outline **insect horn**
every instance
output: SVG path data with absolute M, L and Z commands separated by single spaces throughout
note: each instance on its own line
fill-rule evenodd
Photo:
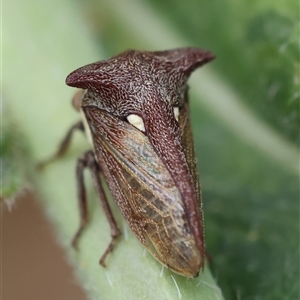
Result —
M 190 75 L 194 70 L 203 65 L 209 62 L 214 59 L 215 59 L 215 55 L 208 51 L 196 48 L 180 48 L 176 49 L 164 51 L 159 51 L 153 52 L 156 56 L 163 57 L 169 62 L 173 65 L 174 71 L 180 73 L 186 77 L 186 81 Z

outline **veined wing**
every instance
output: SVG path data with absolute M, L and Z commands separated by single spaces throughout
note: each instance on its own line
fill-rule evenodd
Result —
M 198 171 L 196 165 L 197 167 L 197 159 L 195 153 L 193 138 L 192 129 L 190 124 L 189 113 L 188 98 L 185 94 L 185 99 L 184 106 L 181 110 L 179 119 L 179 123 L 180 129 L 182 133 L 182 143 L 183 143 L 188 164 L 191 171 L 196 192 L 199 206 L 199 210 L 200 218 L 203 224 L 203 221 L 201 191 Z
M 130 124 L 95 107 L 85 106 L 83 108 L 92 132 L 96 158 L 104 174 L 110 189 L 122 213 L 130 227 L 137 237 L 158 260 L 174 271 L 183 275 L 193 277 L 197 275 L 203 259 L 196 246 L 179 191 L 162 161 L 152 148 L 147 136 Z

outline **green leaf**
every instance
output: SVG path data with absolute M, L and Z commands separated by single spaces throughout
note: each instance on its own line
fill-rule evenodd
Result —
M 7 94 L 14 118 L 18 121 L 31 148 L 33 159 L 46 157 L 56 149 L 56 145 L 68 128 L 78 117 L 72 110 L 68 102 L 73 92 L 64 86 L 65 76 L 77 67 L 105 58 L 129 48 L 155 50 L 186 46 L 198 46 L 213 51 L 218 59 L 194 74 L 190 82 L 193 127 L 199 163 L 204 202 L 207 249 L 213 258 L 214 273 L 226 299 L 299 299 L 299 166 L 299 76 L 297 6 L 291 1 L 270 2 L 265 0 L 246 2 L 232 0 L 218 1 L 140 1 L 126 0 L 122 1 L 110 0 L 75 2 L 58 0 L 42 3 L 35 1 L 28 3 L 12 0 L 4 4 L 4 34 L 3 91 Z M 66 158 L 49 166 L 44 173 L 36 175 L 35 182 L 43 196 L 41 200 L 57 229 L 57 233 L 89 294 L 92 299 L 127 299 L 130 291 L 130 299 L 177 299 L 181 295 L 182 299 L 223 299 L 206 266 L 204 274 L 196 280 L 185 279 L 166 270 L 160 278 L 161 267 L 149 254 L 144 255 L 143 249 L 130 232 L 120 216 L 118 220 L 122 225 L 123 237 L 108 261 L 109 267 L 104 271 L 96 264 L 109 241 L 109 228 L 97 204 L 90 181 L 88 180 L 91 204 L 91 222 L 80 243 L 80 252 L 74 253 L 70 248 L 69 242 L 77 228 L 78 216 L 75 200 L 74 161 L 86 147 L 83 139 L 79 134 Z M 179 294 L 174 281 L 178 284 Z
M 10 112 L 8 110 L 2 120 L 0 143 L 1 147 L 0 155 L 1 159 L 1 181 L 0 200 L 5 201 L 8 206 L 11 207 L 18 196 L 22 193 L 25 188 L 28 188 L 28 183 L 26 178 L 30 169 L 26 159 L 29 154 L 29 150 L 25 140 L 24 139 L 21 130 L 13 121 L 10 117 Z

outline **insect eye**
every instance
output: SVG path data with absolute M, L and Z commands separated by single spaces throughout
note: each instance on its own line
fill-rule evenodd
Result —
M 134 114 L 131 114 L 127 116 L 127 121 L 132 125 L 138 129 L 143 132 L 145 132 L 145 127 L 143 119 L 139 116 Z
M 173 107 L 174 116 L 177 122 L 179 121 L 179 107 L 175 106 L 176 107 Z

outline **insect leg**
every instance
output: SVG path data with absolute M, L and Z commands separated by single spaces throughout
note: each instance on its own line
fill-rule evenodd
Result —
M 99 166 L 95 159 L 93 151 L 88 151 L 78 160 L 76 172 L 77 176 L 78 196 L 80 212 L 80 216 L 81 220 L 79 228 L 73 239 L 72 244 L 74 248 L 77 248 L 78 241 L 88 221 L 88 216 L 86 196 L 83 175 L 83 171 L 86 167 L 90 169 L 94 185 L 98 196 L 100 200 L 101 204 L 110 226 L 111 230 L 111 241 L 100 260 L 100 264 L 105 267 L 105 260 L 107 256 L 113 249 L 117 239 L 121 233 L 117 226 L 116 221 L 113 215 L 104 191 L 99 175 L 101 171 Z
M 85 187 L 83 174 L 84 170 L 87 166 L 87 156 L 86 158 L 88 152 L 82 156 L 78 159 L 76 169 L 77 191 L 77 196 L 79 208 L 80 216 L 80 225 L 72 241 L 72 245 L 77 251 L 78 249 L 78 241 L 84 229 L 88 222 L 88 214 L 87 203 Z
M 84 127 L 82 122 L 80 120 L 79 122 L 73 125 L 68 131 L 65 137 L 62 141 L 58 148 L 58 150 L 52 156 L 45 160 L 41 162 L 37 165 L 37 168 L 40 170 L 44 169 L 48 164 L 58 159 L 64 155 L 68 149 L 74 132 L 77 130 L 84 131 Z

